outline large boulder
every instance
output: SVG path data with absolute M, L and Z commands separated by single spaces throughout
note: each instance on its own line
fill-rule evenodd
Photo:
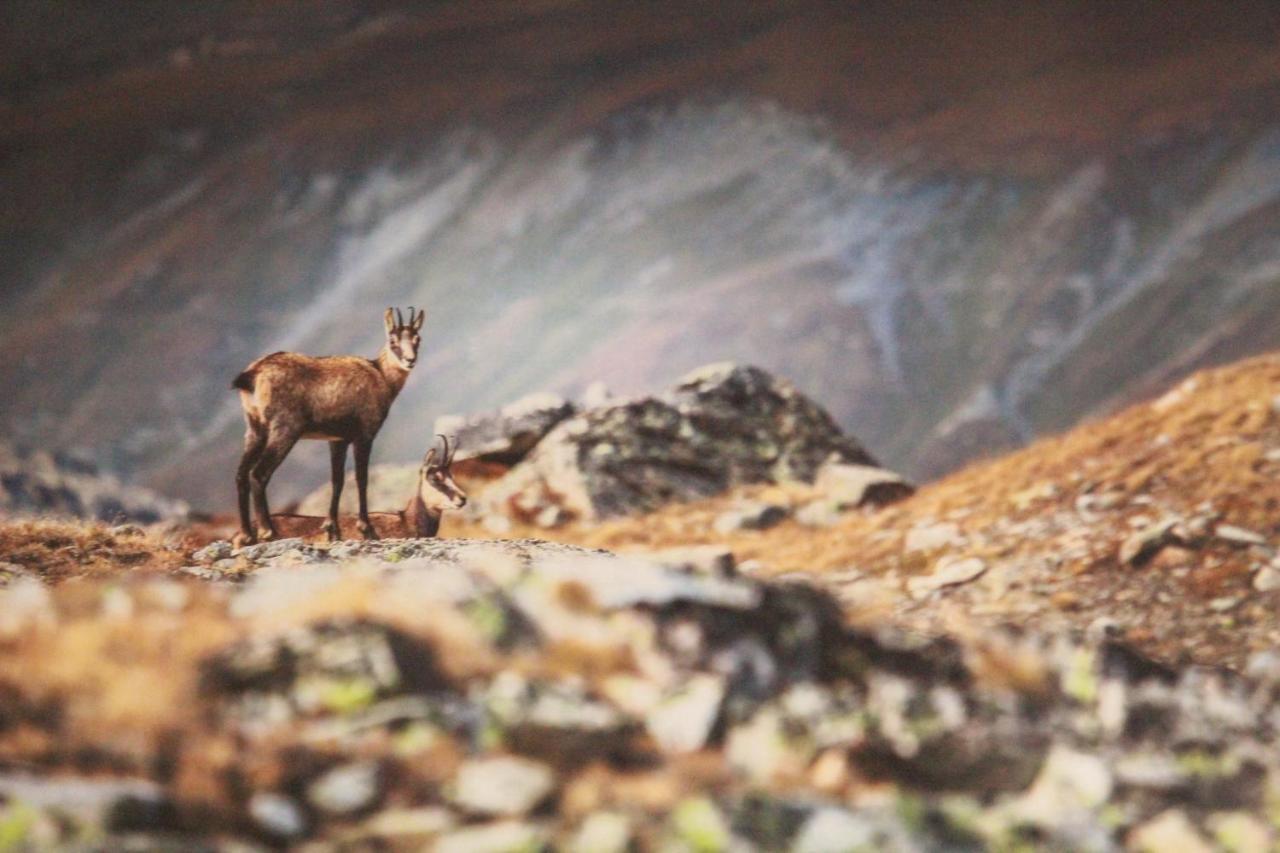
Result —
M 576 412 L 576 406 L 557 395 L 545 392 L 528 395 L 495 411 L 472 415 L 448 415 L 437 418 L 434 432 L 451 437 L 456 442 L 456 460 L 473 459 L 510 465 L 520 462 L 553 428 Z
M 548 506 L 565 510 L 554 517 L 593 520 L 653 510 L 664 504 L 710 496 L 741 484 L 797 481 L 812 482 L 819 468 L 829 460 L 865 465 L 877 464 L 853 438 L 843 434 L 828 413 L 789 383 L 755 367 L 719 363 L 692 372 L 666 393 L 595 408 L 563 421 L 539 443 L 533 452 L 485 495 L 489 508 L 532 520 L 548 516 Z

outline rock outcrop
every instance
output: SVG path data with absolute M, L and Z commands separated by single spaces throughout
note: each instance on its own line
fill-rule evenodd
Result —
M 755 367 L 720 363 L 692 372 L 666 393 L 616 403 L 581 413 L 555 427 L 532 453 L 484 496 L 491 508 L 536 521 L 555 506 L 565 511 L 556 518 L 601 519 L 653 510 L 664 504 L 710 496 L 737 485 L 769 482 L 812 481 L 821 466 L 830 459 L 863 465 L 876 465 L 868 453 L 853 439 L 845 435 L 826 412 L 789 383 Z
M 101 472 L 91 462 L 64 455 L 56 455 L 41 451 L 22 451 L 0 441 L 0 516 L 45 516 L 82 518 L 116 523 L 126 521 L 148 523 L 185 517 L 189 510 L 185 503 L 163 497 L 148 489 L 122 483 L 114 477 Z
M 448 415 L 437 418 L 433 432 L 451 437 L 455 443 L 457 460 L 475 459 L 507 465 L 514 465 L 522 460 L 556 425 L 575 414 L 576 408 L 572 403 L 555 394 L 541 392 L 526 396 L 495 411 L 474 415 Z

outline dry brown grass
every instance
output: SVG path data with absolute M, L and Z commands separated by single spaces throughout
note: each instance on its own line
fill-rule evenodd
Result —
M 26 520 L 5 522 L 0 518 L 0 562 L 14 563 L 53 583 L 75 578 L 117 575 L 124 571 L 131 573 L 168 571 L 183 565 L 184 554 L 166 549 L 159 533 L 145 532 L 141 535 L 115 535 L 105 524 L 68 520 Z

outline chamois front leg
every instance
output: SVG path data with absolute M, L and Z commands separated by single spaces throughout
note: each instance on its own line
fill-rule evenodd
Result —
M 367 441 L 360 441 L 355 444 L 354 451 L 355 471 L 358 494 L 358 513 L 359 521 L 358 528 L 362 536 L 368 540 L 378 539 L 377 534 L 368 516 L 367 501 L 367 489 L 368 469 L 371 453 L 372 442 Z
M 240 532 L 233 538 L 233 545 L 237 547 L 253 544 L 256 540 L 256 534 L 250 521 L 250 482 L 252 468 L 258 460 L 266 444 L 266 430 L 251 424 L 246 429 L 243 455 L 238 467 L 236 477 L 240 526 Z
M 329 441 L 331 468 L 331 500 L 328 519 L 322 528 L 331 542 L 340 540 L 341 536 L 339 516 L 339 505 L 344 485 L 345 473 L 345 463 L 349 442 Z

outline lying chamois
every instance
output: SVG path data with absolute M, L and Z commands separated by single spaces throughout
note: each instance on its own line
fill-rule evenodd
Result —
M 389 539 L 414 538 L 433 538 L 437 536 L 443 513 L 449 509 L 460 509 L 466 505 L 467 496 L 454 480 L 450 470 L 453 458 L 447 438 L 441 435 L 444 447 L 443 454 L 439 454 L 436 448 L 431 448 L 423 459 L 419 472 L 417 485 L 404 510 L 397 512 L 371 512 L 369 516 L 378 537 Z M 328 531 L 328 521 L 325 517 L 290 514 L 275 514 L 270 517 L 278 534 L 284 538 L 314 538 Z
M 332 492 L 329 516 L 324 529 L 331 539 L 338 538 L 338 507 L 344 479 L 347 448 L 353 445 L 359 503 L 358 530 L 367 540 L 378 536 L 367 510 L 367 474 L 373 441 L 417 360 L 424 314 L 411 311 L 407 325 L 397 309 L 388 308 L 385 314 L 386 341 L 375 360 L 352 356 L 312 357 L 281 351 L 256 360 L 231 383 L 239 391 L 247 425 L 244 452 L 236 475 L 241 529 L 235 540 L 240 545 L 278 538 L 269 511 L 266 489 L 273 474 L 299 439 L 324 440 L 330 443 Z M 255 506 L 256 529 L 250 525 L 250 489 Z

